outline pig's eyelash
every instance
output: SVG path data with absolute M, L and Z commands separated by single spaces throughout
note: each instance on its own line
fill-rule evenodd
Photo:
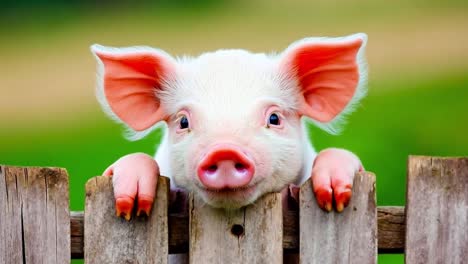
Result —
M 269 118 L 272 114 L 277 114 L 280 119 L 283 120 L 285 119 L 285 114 L 279 109 L 277 109 L 277 110 L 269 112 L 270 113 L 267 113 L 266 118 L 267 122 Z
M 185 115 L 181 114 L 180 114 L 176 116 L 173 121 L 175 124 L 179 123 L 180 121 Z
M 270 113 L 270 115 L 273 114 L 277 114 L 279 116 L 280 120 L 284 120 L 285 118 L 285 117 L 282 112 L 278 111 L 274 111 Z
M 184 113 L 180 112 L 178 112 L 175 116 L 173 120 L 174 120 L 175 123 L 181 122 L 179 121 L 184 117 L 188 118 L 188 115 Z
M 182 118 L 185 117 L 187 118 L 187 116 L 183 114 L 181 114 L 179 115 L 175 118 L 173 122 L 175 123 L 172 123 L 176 126 L 179 126 L 179 124 Z
M 183 111 L 177 114 L 173 124 L 178 127 L 177 131 L 185 131 L 190 132 L 191 130 L 190 121 L 188 113 L 187 113 Z M 181 122 L 184 117 L 186 118 L 187 122 L 185 126 L 186 127 L 180 127 L 182 126 Z
M 270 112 L 268 117 L 272 115 L 273 114 L 279 115 L 277 116 L 282 120 L 286 119 L 285 118 L 285 117 L 281 111 L 273 111 L 271 112 Z

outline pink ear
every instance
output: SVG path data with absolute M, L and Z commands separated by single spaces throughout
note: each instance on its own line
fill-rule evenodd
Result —
M 102 63 L 103 67 L 103 88 L 105 97 L 113 113 L 131 128 L 136 131 L 142 131 L 152 126 L 158 122 L 164 119 L 167 115 L 161 107 L 161 103 L 155 93 L 162 88 L 162 80 L 173 72 L 171 58 L 163 53 L 149 48 L 126 48 L 122 49 L 108 48 L 97 45 L 93 45 L 92 50 Z
M 364 41 L 365 35 L 360 34 L 340 40 L 334 39 L 307 39 L 296 44 L 287 50 L 281 66 L 290 75 L 298 81 L 301 96 L 300 101 L 300 113 L 320 122 L 330 122 L 339 114 L 344 110 L 355 94 L 359 81 L 360 74 L 357 59 L 357 54 Z

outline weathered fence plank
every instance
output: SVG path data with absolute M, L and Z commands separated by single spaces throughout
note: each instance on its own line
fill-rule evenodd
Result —
M 300 194 L 299 216 L 300 228 L 300 263 L 376 263 L 377 259 L 377 216 L 375 192 L 375 176 L 370 173 L 359 173 L 355 175 L 353 190 L 353 196 L 349 205 L 342 213 L 328 213 L 318 208 L 310 181 L 308 181 L 301 187 Z
M 0 186 L 0 252 L 4 252 L 4 254 L 0 254 L 0 263 L 23 263 L 22 228 L 22 209 L 20 195 L 21 190 L 18 190 L 17 177 L 24 177 L 24 172 L 19 168 L 7 168 L 3 166 L 0 166 L 0 181 L 5 181 Z M 17 175 L 19 172 L 21 175 Z
M 468 158 L 445 158 L 410 156 L 408 164 L 406 222 L 406 240 L 405 255 L 406 263 L 466 263 L 468 256 Z
M 0 166 L 0 181 L 5 182 L 0 185 L 0 253 L 0 263 L 70 263 L 70 227 L 68 181 L 68 175 L 64 169 L 56 168 L 28 168 Z
M 85 246 L 85 262 L 90 264 L 97 263 L 167 263 L 168 257 L 168 224 L 167 220 L 169 185 L 169 179 L 159 176 L 155 201 L 150 217 L 134 217 L 128 222 L 122 218 L 115 217 L 115 204 L 113 195 L 112 180 L 110 177 L 96 177 L 89 180 L 86 186 L 85 223 L 84 231 L 85 235 L 84 248 Z
M 87 183 L 86 217 L 82 212 L 68 212 L 68 177 L 65 170 L 52 168 L 27 168 L 0 166 L 0 259 L 0 263 L 69 263 L 70 258 L 82 258 L 86 249 L 86 263 L 166 263 L 168 253 L 187 253 L 189 238 L 192 244 L 191 261 L 204 263 L 231 262 L 281 263 L 282 251 L 293 252 L 308 250 L 320 250 L 311 262 L 308 254 L 300 256 L 302 263 L 376 263 L 376 236 L 378 235 L 378 251 L 385 253 L 402 253 L 406 242 L 406 263 L 463 263 L 468 257 L 468 158 L 448 158 L 410 157 L 408 168 L 407 208 L 387 206 L 375 208 L 375 176 L 369 173 L 356 176 L 352 201 L 343 214 L 326 213 L 317 208 L 312 192 L 310 183 L 303 186 L 300 193 L 300 208 L 291 207 L 281 213 L 281 194 L 271 194 L 260 199 L 255 205 L 227 214 L 221 210 L 211 208 L 193 196 L 190 196 L 191 210 L 168 210 L 169 183 L 167 179 L 160 178 L 153 217 L 146 219 L 138 218 L 128 222 L 114 216 L 114 204 L 111 180 L 106 177 L 97 177 Z M 270 227 L 280 232 L 267 233 Z M 269 241 L 264 245 L 253 241 Z M 213 235 L 211 231 L 224 235 Z M 302 231 L 298 240 L 299 227 Z M 207 253 L 206 248 L 214 249 Z M 238 242 L 231 245 L 230 240 Z
M 283 250 L 282 243 L 283 239 L 282 204 L 280 192 L 273 194 L 269 194 L 257 200 L 254 204 L 242 209 L 227 212 L 222 209 L 214 209 L 207 205 L 196 195 L 190 195 L 190 244 L 189 259 L 191 263 L 282 263 L 282 254 Z
M 378 216 L 378 253 L 404 253 L 405 226 L 405 216 L 404 207 L 400 206 L 380 206 L 377 208 Z M 188 214 L 174 213 L 169 213 L 169 254 L 184 253 L 188 253 L 189 233 L 189 219 Z M 291 210 L 283 213 L 283 249 L 290 252 L 299 252 L 299 225 L 297 224 L 299 215 L 298 210 Z M 82 211 L 71 211 L 71 228 L 72 258 L 79 259 L 83 259 L 84 255 L 83 240 L 84 229 L 83 225 L 84 219 L 84 215 Z

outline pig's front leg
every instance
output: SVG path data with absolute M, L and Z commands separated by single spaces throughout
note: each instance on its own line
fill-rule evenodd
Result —
M 144 214 L 149 215 L 154 201 L 156 185 L 159 174 L 159 167 L 155 160 L 149 155 L 142 153 L 134 153 L 122 157 L 106 169 L 102 175 L 112 177 L 114 191 L 116 214 L 123 217 L 127 220 L 130 220 L 132 211 L 136 200 L 137 202 L 137 216 Z
M 319 207 L 327 211 L 331 211 L 334 203 L 337 211 L 340 212 L 347 206 L 351 198 L 353 181 L 355 173 L 364 169 L 358 157 L 354 154 L 346 150 L 341 149 L 329 148 L 320 152 L 315 159 L 312 171 L 312 185 Z

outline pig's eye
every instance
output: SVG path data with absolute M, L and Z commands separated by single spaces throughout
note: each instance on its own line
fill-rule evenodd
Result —
M 280 118 L 277 113 L 272 113 L 269 117 L 268 121 L 268 125 L 272 125 L 276 126 L 280 125 Z
M 185 129 L 189 128 L 189 122 L 186 116 L 182 116 L 180 119 L 179 124 L 179 128 L 181 129 Z

